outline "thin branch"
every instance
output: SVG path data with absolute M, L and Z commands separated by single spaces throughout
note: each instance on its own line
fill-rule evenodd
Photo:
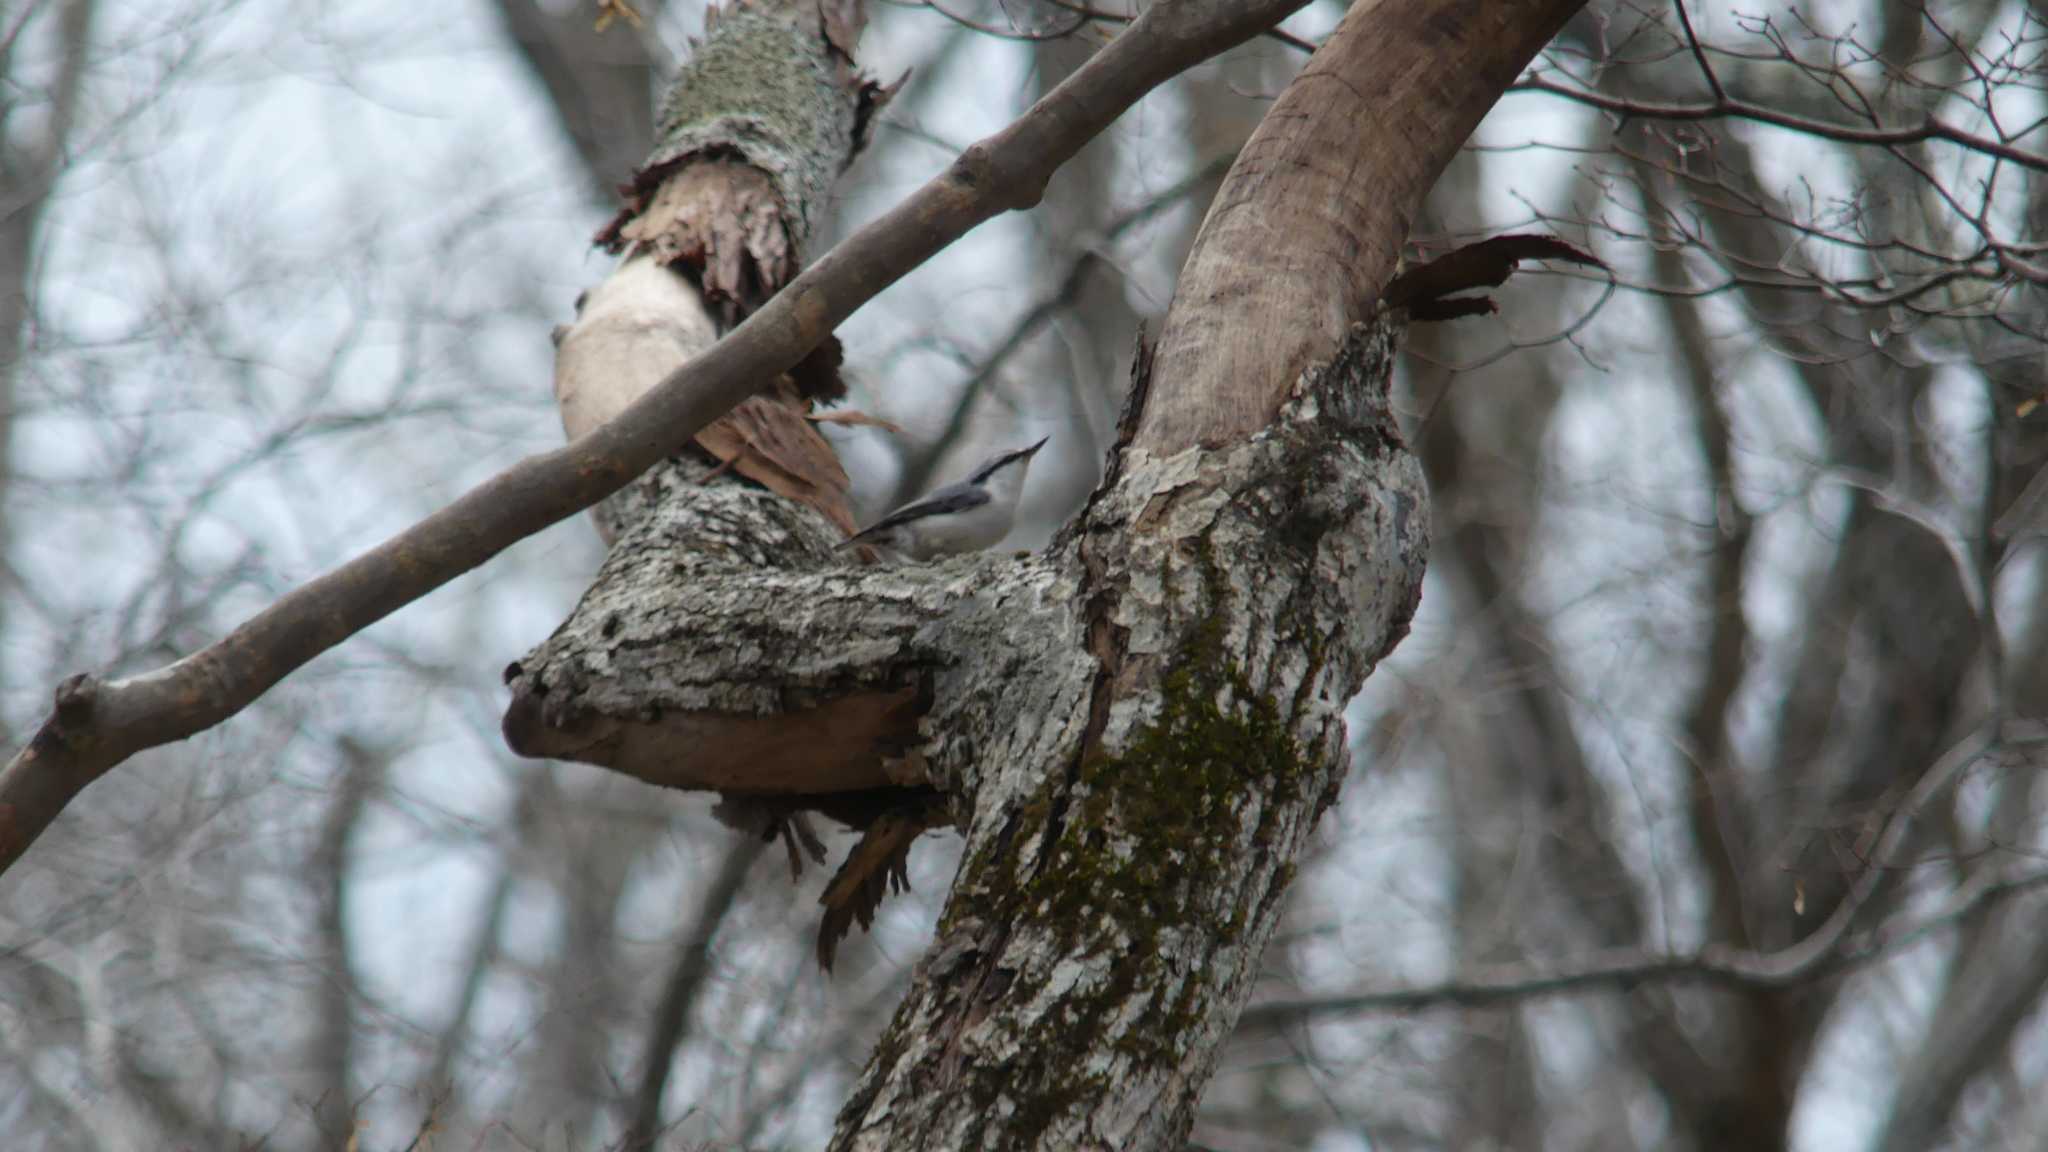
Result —
M 523 774 L 513 805 L 513 816 L 490 892 L 480 904 L 481 914 L 453 1011 L 435 1043 L 435 1055 L 428 1074 L 420 1081 L 436 1101 L 423 1118 L 423 1128 L 438 1116 L 460 1112 L 456 1102 L 456 1065 L 468 1040 L 485 983 L 500 958 L 500 942 L 521 868 L 517 856 L 520 847 L 531 843 L 534 825 L 548 797 L 544 793 L 545 772 L 529 771 Z
M 963 27 L 999 38 L 1030 42 L 1062 38 L 1071 35 L 1083 25 L 1090 23 L 1125 24 L 1136 18 L 1132 14 L 1100 8 L 1080 0 L 1044 0 L 1050 6 L 1077 17 L 1077 23 L 1052 34 L 1030 33 L 1005 30 L 970 20 L 928 0 L 917 0 L 912 6 L 928 7 Z M 1274 27 L 1261 32 L 1262 36 L 1298 50 L 1306 54 L 1314 54 L 1318 43 Z
M 729 846 L 706 893 L 688 939 L 681 944 L 650 1028 L 641 1084 L 630 1104 L 631 1122 L 622 1146 L 628 1152 L 645 1152 L 656 1147 L 662 1131 L 661 1106 L 677 1046 L 684 1040 L 689 1019 L 710 970 L 711 944 L 736 903 L 747 875 L 768 842 L 757 836 L 742 836 Z
M 930 486 L 939 462 L 963 437 L 972 409 L 996 378 L 1002 366 L 1064 308 L 1068 307 L 1079 295 L 1089 273 L 1129 231 L 1149 221 L 1205 185 L 1221 178 L 1235 159 L 1234 155 L 1215 159 L 1187 177 L 1106 223 L 1098 239 L 1080 245 L 1056 288 L 1023 311 L 991 353 L 976 366 L 961 389 L 946 424 L 929 448 L 908 458 L 888 506 L 895 507 L 919 495 Z
M 1673 5 L 1687 44 L 1697 64 L 1717 103 L 1725 104 L 1729 101 L 1726 92 L 1706 56 L 1701 43 L 1692 25 L 1683 0 L 1673 0 Z
M 372 550 L 291 592 L 215 644 L 160 670 L 112 682 L 76 675 L 58 687 L 54 709 L 31 741 L 0 772 L 0 872 L 11 866 L 87 784 L 139 751 L 192 736 L 235 715 L 292 671 L 377 621 L 492 558 L 507 547 L 600 501 L 679 448 L 694 434 L 801 359 L 852 312 L 975 226 L 1005 211 L 1031 207 L 1055 170 L 1146 93 L 1186 68 L 1268 29 L 1305 0 L 1162 0 L 1014 123 L 965 151 L 949 168 L 810 267 L 759 311 L 601 428 L 562 448 L 525 459 Z
M 1886 147 L 1941 141 L 2038 171 L 2048 172 L 2048 154 L 2031 152 L 2005 142 L 1964 131 L 1932 115 L 1917 127 L 1889 127 L 1857 128 L 1803 116 L 1732 98 L 1701 104 L 1667 104 L 1614 97 L 1530 75 L 1510 86 L 1509 92 L 1529 92 L 1555 96 L 1629 119 L 1675 122 L 1699 122 L 1729 119 L 1746 120 L 1846 144 Z
M 1374 1012 L 1412 1011 L 1448 1006 L 1470 1007 L 1500 1002 L 1629 986 L 1652 981 L 1706 983 L 1753 989 L 1784 988 L 1818 980 L 1880 958 L 1963 919 L 1998 899 L 2048 886 L 2048 869 L 2035 867 L 2016 873 L 1989 867 L 1982 869 L 1933 913 L 1889 919 L 1855 939 L 1848 930 L 1880 886 L 1903 864 L 1915 817 L 1991 749 L 1995 726 L 1987 721 L 1958 741 L 1924 774 L 1887 823 L 1866 867 L 1826 921 L 1806 938 L 1782 950 L 1766 953 L 1711 945 L 1691 954 L 1661 955 L 1628 949 L 1601 952 L 1571 970 L 1545 973 L 1520 964 L 1477 968 L 1461 979 L 1412 988 L 1271 1000 L 1249 1006 L 1238 1021 L 1240 1030 L 1272 1030 L 1325 1017 Z
M 317 1025 L 310 1038 L 306 1064 L 319 1073 L 315 1083 L 320 1091 L 312 1110 L 314 1122 L 325 1138 L 339 1144 L 358 1117 L 350 1106 L 355 1068 L 356 1002 L 359 995 L 347 915 L 353 877 L 351 852 L 373 797 L 389 769 L 389 755 L 346 736 L 337 741 L 341 773 L 331 806 L 308 863 L 308 872 L 316 878 L 320 897 L 316 912 L 321 973 L 316 1012 Z

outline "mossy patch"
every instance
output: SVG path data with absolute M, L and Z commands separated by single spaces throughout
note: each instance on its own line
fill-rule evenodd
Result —
M 1151 929 L 1184 919 L 1195 890 L 1231 868 L 1249 805 L 1261 812 L 1259 842 L 1271 812 L 1294 802 L 1305 770 L 1293 736 L 1274 703 L 1256 691 L 1223 651 L 1220 622 L 1203 625 L 1170 666 L 1163 682 L 1159 715 L 1140 729 L 1121 755 L 1094 753 L 1083 762 L 1075 788 L 1074 813 L 1049 865 L 1026 887 L 1024 916 L 1042 905 L 1067 938 L 1096 910 L 1103 910 L 1141 945 L 1154 943 Z M 1222 929 L 1231 940 L 1244 924 L 1236 917 Z
M 1109 981 L 1062 999 L 1057 1011 L 1036 1022 L 1023 1045 L 1034 1052 L 1073 1047 L 1075 1059 L 1034 1061 L 1049 1081 L 1026 1085 L 1000 1076 L 976 1081 L 991 1107 L 998 1096 L 1032 1110 L 1006 1129 L 1017 1134 L 1041 1130 L 1080 1100 L 1102 1091 L 1101 1074 L 1084 1063 L 1106 1026 L 1121 1023 L 1123 1053 L 1143 1062 L 1177 1060 L 1206 1012 L 1204 978 L 1167 982 L 1161 951 L 1186 952 L 1184 932 L 1212 932 L 1215 943 L 1236 943 L 1249 929 L 1256 907 L 1217 908 L 1218 878 L 1242 867 L 1233 857 L 1251 844 L 1269 843 L 1277 816 L 1296 805 L 1317 769 L 1304 759 L 1281 708 L 1254 688 L 1225 651 L 1220 622 L 1202 625 L 1172 661 L 1163 681 L 1159 713 L 1116 756 L 1098 752 L 1085 758 L 1072 781 L 1049 780 L 1042 795 L 1024 806 L 1014 842 L 1050 836 L 1044 866 L 1003 899 L 1009 923 L 1049 929 L 1056 951 L 1071 956 L 1114 954 Z M 1069 798 L 1063 808 L 1054 801 L 1064 787 Z M 1151 996 L 1133 1000 L 1148 985 Z

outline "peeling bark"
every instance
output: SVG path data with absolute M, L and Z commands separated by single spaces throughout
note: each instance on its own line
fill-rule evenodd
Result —
M 1177 1148 L 1278 918 L 1296 859 L 1346 774 L 1341 708 L 1405 631 L 1419 591 L 1429 520 L 1420 474 L 1385 409 L 1395 327 L 1385 311 L 1353 325 L 1394 271 L 1394 254 L 1423 195 L 1479 117 L 1578 4 L 1499 6 L 1442 2 L 1358 5 L 1271 111 L 1229 175 L 1189 259 L 1153 367 L 1142 364 L 1109 476 L 1086 512 L 1055 541 L 1049 561 L 1071 566 L 1073 622 L 1094 665 L 1084 699 L 1063 688 L 1058 711 L 1031 713 L 1016 740 L 982 750 L 980 774 L 934 780 L 971 803 L 964 862 L 915 983 L 840 1117 L 832 1148 Z
M 853 791 L 889 784 L 880 750 L 916 742 L 915 714 L 927 663 L 942 657 L 918 636 L 945 619 L 954 588 L 931 578 L 959 568 L 855 569 L 832 551 L 840 539 L 815 513 L 761 490 L 734 484 L 701 484 L 711 466 L 684 458 L 649 474 L 624 494 L 632 519 L 574 613 L 548 641 L 507 671 L 514 695 L 503 725 L 509 742 L 519 753 L 597 763 L 667 787 L 784 795 Z
M 967 858 L 931 958 L 843 1121 L 840 1147 L 1022 1145 L 1058 1121 L 1059 1145 L 1153 1146 L 1184 1131 L 1207 1061 L 1244 998 L 1296 856 L 1345 775 L 1342 707 L 1404 630 L 1419 591 L 1428 519 L 1422 481 L 1383 406 L 1394 327 L 1385 319 L 1358 328 L 1334 364 L 1307 372 L 1275 427 L 1227 450 L 1123 454 L 1112 483 L 1046 555 L 982 555 L 905 568 L 853 568 L 836 559 L 815 519 L 762 491 L 710 486 L 679 500 L 657 491 L 563 631 L 513 670 L 516 693 L 506 730 L 520 751 L 594 761 L 664 785 L 800 793 L 926 782 L 950 796 L 968 835 Z M 1034 1083 L 994 1053 L 1010 1043 L 1086 1045 L 1090 1058 L 1033 1058 Z M 643 488 L 677 482 L 671 470 L 641 481 Z
M 808 418 L 813 397 L 837 394 L 836 374 L 810 374 L 812 396 L 786 375 L 697 433 L 693 452 L 673 457 L 606 501 L 594 514 L 612 550 L 577 611 L 541 649 L 507 671 L 514 693 L 503 728 L 514 751 L 602 764 L 664 786 L 782 794 L 855 790 L 887 784 L 874 748 L 889 738 L 900 744 L 916 694 L 893 682 L 750 685 L 742 678 L 704 679 L 706 646 L 768 660 L 783 654 L 701 629 L 672 591 L 678 585 L 733 585 L 737 570 L 817 567 L 854 527 L 845 471 Z M 597 429 L 710 346 L 795 276 L 812 221 L 865 135 L 865 122 L 886 95 L 859 75 L 849 55 L 863 18 L 860 7 L 758 0 L 708 14 L 706 38 L 668 92 L 657 144 L 635 178 L 629 203 L 597 239 L 628 258 L 579 302 L 577 320 L 557 333 L 556 388 L 565 430 L 572 439 Z M 760 588 L 742 606 L 762 618 L 776 616 L 773 590 Z
M 579 302 L 577 320 L 557 332 L 556 390 L 566 433 L 573 439 L 601 425 L 711 345 L 788 283 L 800 266 L 802 249 L 836 179 L 863 144 L 871 117 L 891 94 L 860 75 L 850 55 L 865 16 L 858 2 L 824 6 L 789 0 L 755 0 L 708 12 L 706 37 L 668 91 L 657 142 L 627 190 L 629 201 L 597 237 L 598 244 L 628 258 Z M 828 340 L 803 363 L 698 432 L 693 444 L 730 473 L 818 511 L 845 536 L 855 531 L 848 479 L 829 444 L 810 422 L 813 402 L 843 398 L 836 341 Z M 624 503 L 612 499 L 593 515 L 608 544 L 631 522 Z

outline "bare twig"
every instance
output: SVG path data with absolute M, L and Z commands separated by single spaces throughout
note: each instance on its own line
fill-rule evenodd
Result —
M 1194 173 L 1106 223 L 1097 240 L 1080 245 L 1056 288 L 1027 307 L 986 357 L 980 361 L 961 388 L 944 428 L 926 449 L 908 456 L 889 507 L 902 504 L 929 488 L 939 462 L 963 437 L 973 408 L 996 379 L 1003 365 L 1079 295 L 1088 275 L 1126 233 L 1151 220 L 1198 189 L 1222 177 L 1234 157 L 1223 157 L 1206 164 Z
M 2048 886 L 2048 870 L 2035 866 L 2019 872 L 1988 866 L 1964 883 L 1939 910 L 1918 916 L 1900 915 L 1855 938 L 1848 931 L 1872 896 L 1905 861 L 1915 818 L 1991 748 L 1994 726 L 1986 722 L 1957 742 L 1922 776 L 1888 821 L 1871 855 L 1871 861 L 1820 928 L 1792 946 L 1767 954 L 1712 945 L 1690 954 L 1661 955 L 1628 948 L 1598 953 L 1569 970 L 1545 972 L 1521 964 L 1477 969 L 1456 980 L 1410 988 L 1271 1000 L 1248 1007 L 1238 1022 L 1241 1030 L 1275 1029 L 1319 1018 L 1369 1012 L 1411 1011 L 1446 1006 L 1471 1006 L 1660 981 L 1707 983 L 1750 988 L 1782 988 L 1820 979 L 1881 957 L 1963 919 L 1993 901 Z
M 1721 120 L 1745 120 L 1837 142 L 1862 146 L 1893 147 L 1938 140 L 2036 171 L 2048 171 L 2048 153 L 2030 151 L 2006 141 L 1968 132 L 1932 115 L 1915 127 L 1880 125 L 1865 129 L 1809 117 L 1729 97 L 1698 104 L 1659 103 L 1611 96 L 1532 75 L 1512 85 L 1508 91 L 1539 93 L 1559 97 L 1631 120 L 1651 120 L 1671 122 L 1701 122 Z
M 735 905 L 747 875 L 768 842 L 754 835 L 736 839 L 727 849 L 707 890 L 688 939 L 682 942 L 650 1027 L 640 1086 L 630 1102 L 631 1121 L 622 1147 L 629 1152 L 655 1149 L 661 1133 L 661 1106 L 677 1047 L 686 1034 L 688 1020 L 710 970 L 711 944 Z
M 1683 0 L 1673 0 L 1673 5 L 1687 44 L 1697 65 L 1717 102 L 1726 102 L 1727 96 L 1718 77 L 1707 58 L 1703 47 L 1692 25 Z

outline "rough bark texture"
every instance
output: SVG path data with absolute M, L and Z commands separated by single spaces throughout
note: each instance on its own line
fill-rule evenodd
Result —
M 507 739 L 517 751 L 602 764 L 662 785 L 764 795 L 811 795 L 864 791 L 890 780 L 888 761 L 917 740 L 909 719 L 934 696 L 929 648 L 857 675 L 831 665 L 833 646 L 871 590 L 846 572 L 844 595 L 790 581 L 836 560 L 829 551 L 843 536 L 843 475 L 827 449 L 821 460 L 795 435 L 748 434 L 748 422 L 773 401 L 754 396 L 696 440 L 734 471 L 818 510 L 816 515 L 677 457 L 608 501 L 598 520 L 615 550 L 582 604 L 549 642 L 507 671 L 514 697 L 504 720 Z M 662 379 L 716 343 L 715 309 L 748 310 L 790 273 L 818 201 L 844 166 L 880 93 L 859 83 L 844 53 L 857 26 L 839 9 L 760 3 L 718 19 L 667 102 L 661 140 L 643 170 L 634 202 L 598 239 L 638 254 L 592 291 L 558 341 L 557 392 L 572 437 L 604 425 Z M 1176 55 L 1213 51 L 1284 15 L 1286 7 L 1241 12 L 1187 2 L 1149 15 L 1006 134 L 1051 151 L 1049 129 L 1107 117 L 1112 102 L 1144 81 L 1116 60 L 1150 37 L 1166 37 Z M 962 189 L 1003 188 L 1016 204 L 1029 203 L 1049 172 L 1028 177 L 1002 145 L 971 148 L 960 166 Z M 903 582 L 896 598 L 907 627 L 928 624 L 954 611 L 949 595 L 924 588 L 921 574 L 899 572 L 865 579 Z M 729 613 L 691 599 L 705 589 L 739 597 Z M 768 218 L 770 178 L 782 223 Z M 728 648 L 729 636 L 755 636 L 747 648 Z M 928 716 L 925 732 L 947 730 Z M 762 582 L 740 585 L 743 569 Z
M 666 169 L 700 157 L 734 155 L 770 178 L 787 212 L 793 239 L 800 244 L 824 209 L 830 189 L 861 142 L 879 90 L 861 83 L 852 65 L 854 49 L 866 18 L 860 0 L 802 3 L 789 0 L 757 0 L 753 3 L 707 11 L 706 38 L 669 90 L 660 118 L 659 139 L 636 183 L 644 191 L 658 187 Z M 859 99 L 847 102 L 850 89 Z
M 916 983 L 842 1115 L 833 1148 L 1178 1148 L 1215 1051 L 1241 1007 L 1297 856 L 1345 774 L 1344 706 L 1374 664 L 1404 632 L 1419 591 L 1429 521 L 1419 468 L 1400 443 L 1384 404 L 1394 324 L 1360 325 L 1333 364 L 1306 372 L 1277 422 L 1247 442 L 1161 457 L 1131 447 L 1087 511 L 1045 557 L 1020 563 L 982 557 L 956 565 L 1031 585 L 991 615 L 1010 649 L 974 648 L 934 696 L 932 780 L 970 803 L 964 864 Z M 965 688 L 966 709 L 947 698 Z
M 664 786 L 764 794 L 813 794 L 864 789 L 888 783 L 880 750 L 915 742 L 914 712 L 934 647 L 914 645 L 920 630 L 944 619 L 951 600 L 935 575 L 962 571 L 956 566 L 866 570 L 849 567 L 830 526 L 806 509 L 757 488 L 699 482 L 711 469 L 694 461 L 680 461 L 652 472 L 625 493 L 633 517 L 573 615 L 545 644 L 507 671 L 515 692 L 504 723 L 509 741 L 522 754 L 597 763 Z M 878 643 L 911 648 L 876 660 Z
M 1233 168 L 1189 259 L 1152 369 L 1139 379 L 1104 489 L 1054 546 L 1053 559 L 1079 567 L 1071 594 L 1095 669 L 1085 699 L 1021 724 L 1040 744 L 981 748 L 982 775 L 934 781 L 974 801 L 963 867 L 917 979 L 840 1118 L 833 1148 L 1179 1148 L 1220 1041 L 1233 1027 L 1299 852 L 1345 774 L 1342 705 L 1404 631 L 1419 588 L 1429 520 L 1419 473 L 1384 408 L 1394 325 L 1385 315 L 1347 330 L 1394 272 L 1395 253 L 1417 204 L 1479 117 L 1578 4 L 1502 5 L 1444 2 L 1359 6 L 1278 102 Z M 1065 744 L 1071 707 L 1085 717 L 1077 743 Z
M 739 569 L 816 568 L 854 527 L 843 468 L 807 417 L 811 400 L 786 376 L 697 433 L 693 451 L 667 460 L 599 507 L 596 521 L 612 549 L 577 611 L 538 652 L 506 672 L 515 694 L 503 724 L 509 744 L 523 754 L 581 759 L 673 787 L 773 793 L 834 791 L 884 784 L 874 747 L 906 722 L 906 694 L 873 684 L 819 684 L 813 710 L 796 682 L 771 691 L 779 707 L 771 710 L 739 680 L 702 679 L 704 647 L 730 645 L 732 636 L 703 632 L 674 594 L 675 585 L 733 585 Z M 696 356 L 788 282 L 834 178 L 849 164 L 882 93 L 860 77 L 849 54 L 863 18 L 860 7 L 759 0 L 707 14 L 707 35 L 667 95 L 658 143 L 636 176 L 631 200 L 598 240 L 628 258 L 579 302 L 577 320 L 557 333 L 556 390 L 566 433 L 573 439 L 601 426 Z M 761 588 L 749 605 L 768 618 L 773 590 Z M 805 722 L 761 718 L 785 706 Z M 782 654 L 741 645 L 759 659 Z

